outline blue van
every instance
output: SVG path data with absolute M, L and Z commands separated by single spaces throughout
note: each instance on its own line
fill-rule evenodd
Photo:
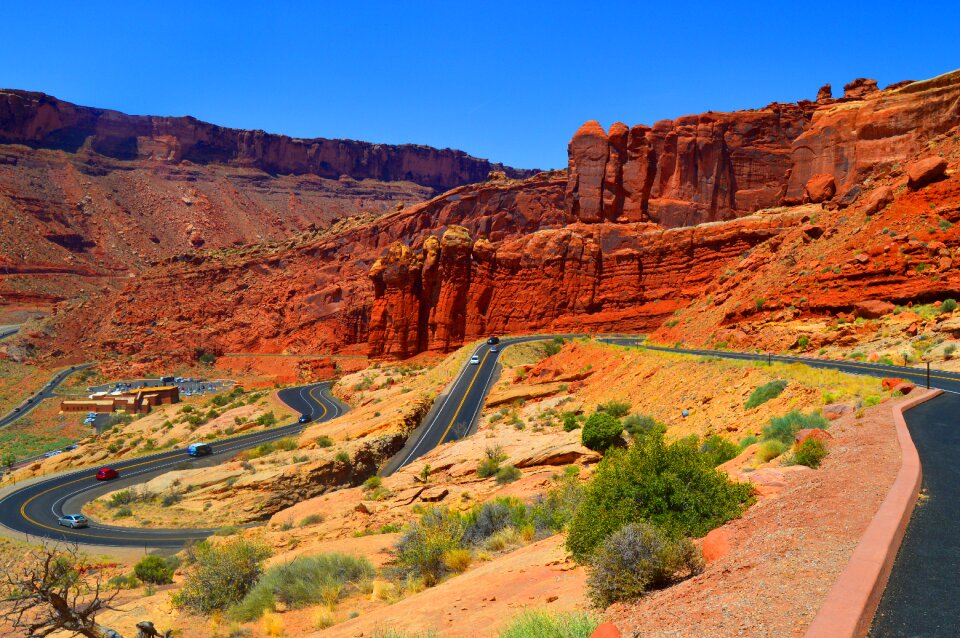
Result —
M 197 457 L 209 455 L 213 453 L 213 449 L 209 444 L 203 443 L 196 443 L 188 446 L 187 453 L 191 456 Z

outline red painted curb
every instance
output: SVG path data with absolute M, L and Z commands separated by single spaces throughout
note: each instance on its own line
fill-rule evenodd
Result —
M 941 394 L 942 390 L 931 390 L 891 408 L 901 452 L 901 465 L 895 480 L 882 504 L 874 516 L 847 564 L 805 634 L 803 638 L 866 638 L 889 577 L 892 567 L 918 497 L 922 478 L 922 470 L 918 454 L 904 420 L 903 412 Z

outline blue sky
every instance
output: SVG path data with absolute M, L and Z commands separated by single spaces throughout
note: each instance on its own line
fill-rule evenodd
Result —
M 953 36 L 960 27 L 960 3 L 793 3 L 681 2 L 643 3 L 405 2 L 236 2 L 63 2 L 5 3 L 0 86 L 42 91 L 73 102 L 139 114 L 188 115 L 226 126 L 260 129 L 302 137 L 342 137 L 386 143 L 417 143 L 454 148 L 519 167 L 565 167 L 567 141 L 583 121 L 645 123 L 708 110 L 730 110 L 814 97 L 819 86 L 830 81 L 839 95 L 843 84 L 859 76 L 876 78 L 882 86 L 903 79 L 923 79 L 960 67 L 960 47 Z

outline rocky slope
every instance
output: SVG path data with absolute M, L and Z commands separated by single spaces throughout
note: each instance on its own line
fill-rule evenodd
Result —
M 111 284 L 163 258 L 195 250 L 282 239 L 312 227 L 325 227 L 336 219 L 360 213 L 385 214 L 401 202 L 420 202 L 443 190 L 484 179 L 492 169 L 519 176 L 532 174 L 472 157 L 460 151 L 411 145 L 391 146 L 344 140 L 303 140 L 257 131 L 228 129 L 185 117 L 134 116 L 75 105 L 40 93 L 0 89 L 0 303 L 45 306 Z
M 202 347 L 218 352 L 326 352 L 354 348 L 378 356 L 406 357 L 424 351 L 446 351 L 491 332 L 588 330 L 606 332 L 677 328 L 682 338 L 703 343 L 719 327 L 740 322 L 766 303 L 784 292 L 783 281 L 806 292 L 810 312 L 836 312 L 859 300 L 877 298 L 878 288 L 862 275 L 863 256 L 827 276 L 820 245 L 833 245 L 845 264 L 870 236 L 884 253 L 901 254 L 882 230 L 862 223 L 868 214 L 882 220 L 887 202 L 901 198 L 910 209 L 922 185 L 952 175 L 954 141 L 960 121 L 960 71 L 926 81 L 901 84 L 879 91 L 869 79 L 852 82 L 838 100 L 822 89 L 817 100 L 734 113 L 710 113 L 631 129 L 616 123 L 607 134 L 595 123 L 585 124 L 570 143 L 570 168 L 517 181 L 498 173 L 485 183 L 456 188 L 430 201 L 382 216 L 303 235 L 291 242 L 208 253 L 166 264 L 131 282 L 119 296 L 69 312 L 58 321 L 59 341 L 151 360 L 161 355 L 187 356 Z M 905 303 L 943 297 L 942 283 L 929 283 L 901 263 L 896 278 L 882 270 L 883 297 Z M 951 225 L 950 180 L 928 187 L 935 198 L 921 203 Z M 931 248 L 911 244 L 911 233 L 938 221 L 898 212 L 909 253 Z M 694 301 L 707 309 L 692 328 L 671 317 Z M 935 176 L 908 176 L 904 164 L 923 159 Z M 936 273 L 951 271 L 952 263 L 935 243 Z M 822 220 L 845 224 L 843 248 Z M 822 234 L 830 241 L 796 253 L 793 246 L 819 240 Z M 78 320 L 93 310 L 104 319 L 89 326 Z M 770 266 L 759 276 L 761 265 L 778 263 L 779 254 L 788 272 Z

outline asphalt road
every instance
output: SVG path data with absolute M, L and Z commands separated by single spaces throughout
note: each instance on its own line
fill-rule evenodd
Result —
M 215 454 L 199 458 L 189 457 L 184 448 L 106 465 L 120 471 L 120 478 L 110 481 L 98 481 L 93 477 L 97 468 L 80 470 L 33 483 L 0 499 L 0 524 L 25 535 L 90 545 L 141 547 L 178 547 L 191 540 L 206 538 L 219 526 L 215 525 L 208 529 L 142 529 L 111 526 L 91 523 L 87 529 L 66 529 L 58 526 L 57 520 L 62 514 L 79 512 L 82 505 L 96 497 L 123 487 L 141 483 L 173 469 L 212 466 L 224 462 L 239 452 L 273 440 L 298 434 L 305 426 L 296 422 L 285 426 L 211 442 Z M 280 391 L 279 397 L 295 410 L 311 416 L 311 421 L 326 421 L 342 414 L 346 406 L 329 395 L 329 382 Z
M 33 410 L 44 399 L 53 397 L 57 388 L 72 374 L 83 369 L 90 367 L 93 363 L 85 363 L 87 364 L 76 365 L 56 373 L 49 382 L 6 415 L 0 418 L 0 428 L 6 427 Z
M 4 325 L 0 327 L 0 340 L 15 334 L 19 331 L 20 325 Z
M 472 433 L 476 418 L 482 408 L 490 388 L 500 371 L 499 356 L 506 347 L 519 343 L 548 340 L 558 336 L 569 337 L 573 335 L 538 335 L 524 337 L 504 338 L 497 344 L 498 352 L 493 352 L 490 344 L 484 343 L 471 353 L 480 359 L 479 364 L 466 364 L 446 394 L 439 397 L 433 408 L 424 421 L 412 434 L 404 448 L 387 463 L 381 471 L 381 475 L 388 476 L 443 443 L 460 439 Z

